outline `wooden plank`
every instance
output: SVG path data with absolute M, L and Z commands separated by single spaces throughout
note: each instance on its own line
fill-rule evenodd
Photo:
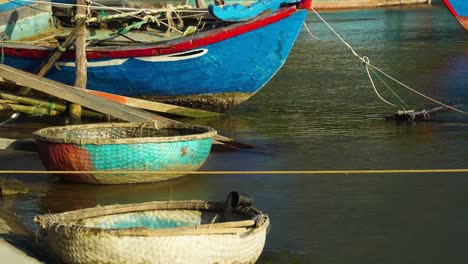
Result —
M 87 79 L 87 68 L 86 45 L 86 27 L 80 27 L 77 32 L 75 43 L 75 54 L 76 70 L 75 72 L 76 78 L 74 86 L 82 89 L 86 89 Z M 81 119 L 82 110 L 80 104 L 70 104 L 69 115 L 71 124 L 81 124 Z M 86 12 L 87 2 L 84 0 L 76 0 L 77 7 L 76 8 L 78 17 L 86 17 Z
M 108 93 L 97 91 L 91 90 L 87 90 L 87 92 L 121 103 L 130 106 L 153 111 L 172 114 L 182 116 L 194 118 L 214 117 L 215 116 L 224 115 L 222 114 L 209 111 L 178 106 L 162 103 L 129 97 Z
M 0 64 L 0 76 L 6 80 L 12 81 L 20 85 L 26 86 L 38 91 L 43 92 L 70 102 L 76 103 L 93 110 L 104 113 L 119 119 L 131 122 L 140 123 L 151 120 L 163 122 L 181 123 L 174 120 L 170 119 L 145 111 L 121 104 L 113 101 L 87 92 L 72 86 L 67 85 L 42 77 L 2 64 Z M 242 143 L 220 135 L 216 135 L 212 144 L 224 145 L 226 150 L 232 150 L 242 148 L 255 148 L 251 145 Z

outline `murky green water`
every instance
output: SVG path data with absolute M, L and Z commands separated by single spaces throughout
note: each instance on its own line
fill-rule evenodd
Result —
M 18 212 L 29 226 L 33 226 L 31 217 L 40 212 L 55 212 L 99 205 L 171 199 L 224 199 L 229 191 L 237 190 L 255 195 L 255 205 L 270 215 L 272 224 L 265 249 L 259 263 L 458 263 L 468 262 L 468 174 L 382 174 L 338 175 L 197 175 L 163 183 L 117 186 L 98 186 L 61 183 L 53 176 L 18 176 L 33 190 L 32 194 L 0 202 L 2 207 Z M 199 121 L 218 129 L 220 133 L 257 146 L 254 150 L 212 154 L 203 169 L 208 170 L 307 170 L 468 168 L 468 117 L 452 112 L 443 113 L 424 123 L 386 121 L 383 117 L 396 110 L 384 104 L 375 96 L 364 69 L 349 52 L 314 15 L 306 19 L 310 29 L 321 41 L 316 41 L 303 30 L 286 64 L 270 83 L 249 101 L 233 110 L 224 118 Z M 368 56 L 372 63 L 412 87 L 439 100 L 452 104 L 460 104 L 461 109 L 468 112 L 468 36 L 444 8 L 436 5 L 430 8 L 403 8 L 323 13 L 323 17 L 362 55 Z M 36 155 L 22 152 L 0 152 L 1 169 L 43 169 Z M 418 109 L 431 108 L 435 105 L 409 93 L 388 82 L 408 103 Z M 390 100 L 395 101 L 388 92 L 382 92 Z

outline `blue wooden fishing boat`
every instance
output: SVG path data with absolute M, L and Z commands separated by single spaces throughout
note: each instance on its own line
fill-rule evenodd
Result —
M 132 9 L 130 17 L 121 27 L 113 31 L 98 25 L 111 21 L 105 10 L 96 17 L 87 18 L 89 31 L 87 50 L 87 88 L 104 92 L 219 111 L 223 111 L 246 100 L 253 95 L 267 83 L 285 62 L 305 19 L 312 0 L 261 0 L 247 6 L 245 4 L 211 5 L 206 9 L 181 6 L 167 7 L 149 11 Z M 30 72 L 35 72 L 51 52 L 60 47 L 60 41 L 68 35 L 72 28 L 63 26 L 66 22 L 58 23 L 53 13 L 47 12 L 49 27 L 28 36 L 19 36 L 3 31 L 4 38 L 2 47 L 3 63 Z M 45 77 L 73 86 L 75 79 L 75 56 L 73 50 L 67 50 Z M 18 28 L 18 23 L 12 27 L 10 22 L 10 28 Z M 144 28 L 147 30 L 133 30 L 136 28 Z M 113 21 L 121 22 L 122 18 Z
M 465 29 L 466 30 L 468 31 L 468 1 L 466 0 L 442 0 L 443 2 L 447 7 L 451 13 Z

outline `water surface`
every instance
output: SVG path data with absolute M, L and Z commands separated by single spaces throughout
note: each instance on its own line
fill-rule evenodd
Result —
M 56 212 L 100 205 L 174 199 L 224 199 L 229 191 L 237 190 L 255 195 L 255 206 L 270 214 L 272 225 L 260 263 L 400 263 L 463 263 L 468 261 L 468 207 L 468 174 L 454 174 L 271 175 L 196 175 L 162 183 L 116 186 L 99 186 L 62 183 L 53 175 L 41 176 L 23 175 L 19 177 L 33 190 L 32 194 L 4 200 L 0 205 L 19 214 L 28 226 L 33 227 L 32 218 L 37 213 Z M 197 121 L 214 127 L 222 134 L 256 145 L 256 149 L 222 153 L 212 153 L 203 169 L 208 170 L 337 170 L 360 169 L 432 169 L 468 167 L 468 117 L 450 111 L 434 116 L 430 122 L 403 122 L 385 121 L 384 116 L 392 114 L 396 109 L 381 102 L 374 93 L 364 68 L 315 15 L 310 14 L 305 23 L 320 40 L 315 40 L 303 30 L 287 62 L 270 83 L 246 103 L 230 111 L 224 118 Z M 363 56 L 367 56 L 373 64 L 410 86 L 438 100 L 459 105 L 462 110 L 468 111 L 468 36 L 443 6 L 381 9 L 322 13 L 323 17 Z M 1 152 L 1 169 L 43 169 L 35 153 Z M 428 109 L 437 106 L 402 89 L 390 81 L 385 80 L 413 109 Z M 389 101 L 399 102 L 379 83 L 378 88 Z

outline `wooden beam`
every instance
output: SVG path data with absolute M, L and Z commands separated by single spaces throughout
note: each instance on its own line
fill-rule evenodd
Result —
M 151 120 L 163 122 L 167 122 L 180 123 L 180 122 L 145 111 L 121 104 L 113 101 L 87 92 L 87 91 L 71 86 L 67 85 L 42 77 L 2 64 L 0 64 L 0 77 L 18 84 L 29 87 L 35 90 L 72 102 L 76 103 L 95 111 L 101 112 L 122 120 L 139 123 L 145 122 Z M 242 148 L 255 148 L 251 145 L 242 143 L 220 135 L 213 137 L 213 143 L 223 145 L 230 150 Z
M 76 70 L 75 72 L 76 78 L 74 86 L 82 89 L 86 89 L 87 79 L 87 69 L 86 46 L 86 27 L 80 27 L 77 33 L 75 41 L 75 52 Z M 81 105 L 72 103 L 70 104 L 69 115 L 71 124 L 81 124 L 81 116 L 82 112 Z M 84 0 L 76 0 L 77 7 L 76 8 L 78 17 L 86 17 L 87 2 Z
M 88 93 L 85 91 L 72 86 L 67 85 L 42 77 L 2 64 L 0 64 L 0 76 L 5 79 L 30 88 L 62 99 L 71 102 L 79 104 L 93 110 L 104 113 L 129 122 L 144 122 L 150 120 L 165 121 L 165 119 L 154 114 L 140 110 Z
M 218 116 L 224 114 L 209 111 L 178 106 L 162 103 L 129 97 L 108 93 L 97 91 L 91 90 L 87 90 L 87 92 L 121 103 L 130 106 L 153 111 L 172 114 L 182 116 L 194 118 L 201 118 Z

